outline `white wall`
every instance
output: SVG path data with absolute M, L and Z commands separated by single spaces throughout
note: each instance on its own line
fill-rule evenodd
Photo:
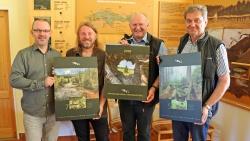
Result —
M 245 110 L 226 103 L 220 102 L 220 107 L 218 112 L 216 116 L 213 118 L 212 123 L 215 127 L 216 128 L 214 137 L 215 141 L 250 141 L 250 111 Z
M 8 10 L 9 24 L 9 32 L 10 46 L 10 50 L 11 62 L 13 62 L 13 60 L 18 51 L 23 48 L 29 45 L 29 38 L 28 11 L 28 6 L 27 1 L 21 0 L 1 0 L 0 3 L 0 9 L 3 10 Z M 18 90 L 14 89 L 13 91 L 15 108 L 16 122 L 17 133 L 23 132 L 22 115 L 22 111 L 20 105 L 20 98 L 22 94 L 20 90 Z

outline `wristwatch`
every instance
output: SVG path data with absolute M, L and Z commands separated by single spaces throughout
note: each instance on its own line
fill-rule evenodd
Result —
M 208 108 L 206 109 L 211 110 L 211 107 L 207 104 L 205 104 L 205 108 Z

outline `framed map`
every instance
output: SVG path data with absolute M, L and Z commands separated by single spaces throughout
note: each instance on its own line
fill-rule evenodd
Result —
M 145 14 L 148 18 L 150 22 L 150 25 L 152 25 L 153 9 L 153 0 L 112 0 L 114 1 L 108 0 L 78 0 L 76 6 L 77 12 L 76 16 L 77 15 L 76 19 L 78 24 L 82 22 L 83 21 L 89 21 L 94 25 L 95 25 L 99 33 L 110 34 L 124 34 L 130 31 L 128 26 L 129 20 L 132 14 L 140 12 Z

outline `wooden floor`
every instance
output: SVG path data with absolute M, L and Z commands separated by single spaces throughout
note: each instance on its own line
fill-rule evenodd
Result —
M 75 136 L 59 136 L 57 141 L 77 141 L 77 137 Z M 110 133 L 110 141 L 119 141 L 121 140 L 121 136 L 118 134 Z M 24 134 L 20 134 L 20 139 L 0 139 L 0 141 L 25 141 L 25 136 Z M 96 140 L 92 138 L 94 138 L 91 134 L 91 141 L 95 141 Z
M 72 136 L 72 137 L 64 136 L 65 137 L 60 137 L 59 136 L 58 141 L 77 141 L 77 138 Z M 8 139 L 2 141 L 26 141 L 25 140 L 24 136 L 23 138 L 22 136 L 19 140 L 17 139 L 10 139 L 6 140 Z M 1 141 L 3 140 L 0 139 L 0 140 Z

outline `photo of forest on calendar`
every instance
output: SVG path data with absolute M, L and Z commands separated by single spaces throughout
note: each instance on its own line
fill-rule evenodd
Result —
M 96 57 L 90 57 L 86 58 L 82 57 L 59 57 L 54 60 L 54 68 L 55 82 L 54 86 L 55 96 L 55 105 L 56 119 L 59 120 L 85 119 L 96 117 L 99 109 L 99 94 L 98 74 L 97 65 L 97 61 Z
M 200 53 L 191 53 L 189 54 L 183 54 L 163 56 L 161 58 L 162 62 L 160 64 L 160 105 L 160 117 L 174 119 L 172 120 L 177 120 L 191 122 L 199 122 L 201 118 L 202 93 L 202 85 L 201 68 L 201 64 Z

